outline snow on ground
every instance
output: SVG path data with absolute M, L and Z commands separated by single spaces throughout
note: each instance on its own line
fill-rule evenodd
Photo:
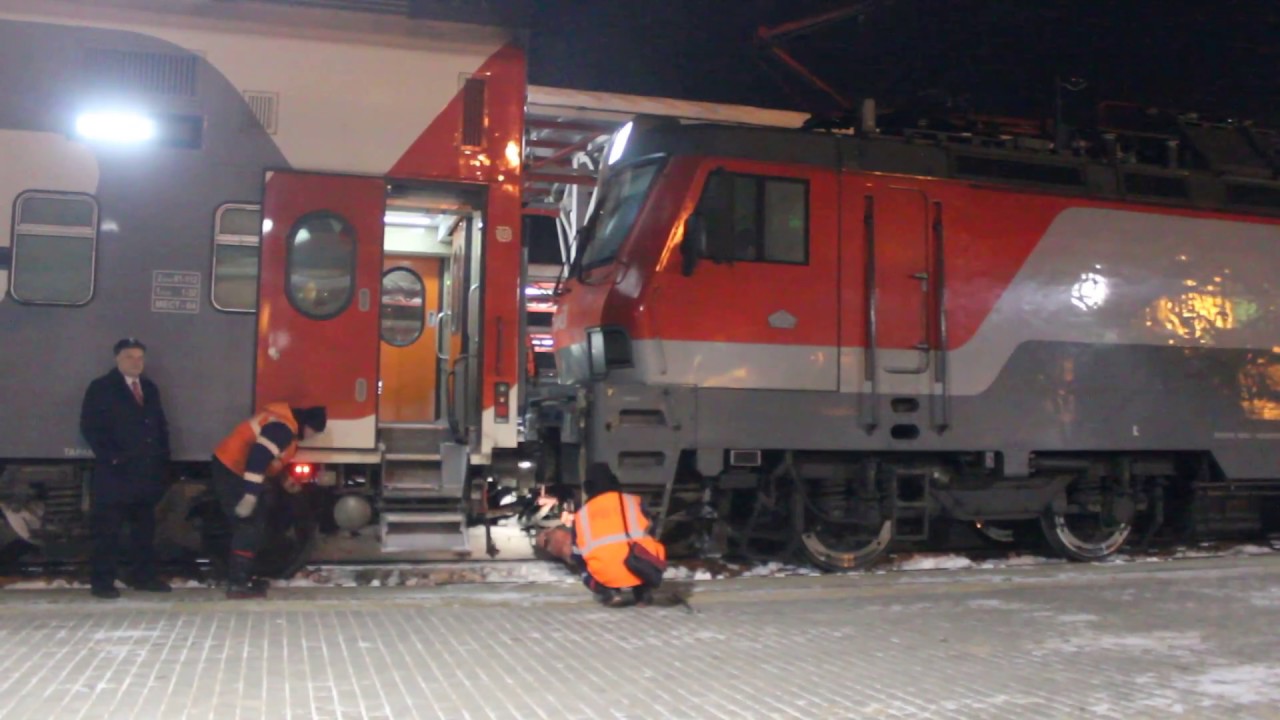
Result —
M 1198 558 L 1228 556 L 1245 556 L 1266 555 L 1277 551 L 1274 548 L 1251 544 L 1242 544 L 1219 550 L 1209 549 L 1191 549 L 1181 548 L 1175 553 L 1174 558 Z M 1214 544 L 1206 543 L 1201 548 L 1211 548 Z
M 381 587 L 424 587 L 447 584 L 504 583 L 545 583 L 578 582 L 577 578 L 563 564 L 537 561 L 492 561 L 469 563 L 439 563 L 344 566 L 321 566 L 304 569 L 291 579 L 272 581 L 273 587 L 354 587 L 358 586 Z
M 577 583 L 580 579 L 560 562 L 531 560 L 510 560 L 439 563 L 396 563 L 365 565 L 319 565 L 306 568 L 289 580 L 272 580 L 273 587 L 426 587 L 461 584 Z M 1025 568 L 1066 563 L 1064 559 L 1012 552 L 1005 557 L 988 558 L 947 553 L 904 553 L 891 555 L 869 571 L 875 574 L 929 571 Z M 822 575 L 821 571 L 809 566 L 773 561 L 753 563 L 740 563 L 707 560 L 672 562 L 664 577 L 669 580 L 700 582 L 742 577 L 753 578 Z M 1278 550 L 1254 544 L 1227 545 L 1207 543 L 1192 548 L 1184 547 L 1158 553 L 1122 552 L 1105 563 L 1163 562 L 1184 559 L 1269 555 Z M 87 589 L 89 585 L 81 580 L 62 577 L 43 577 L 6 582 L 0 577 L 0 590 Z M 179 577 L 172 580 L 174 588 L 197 588 L 211 586 L 199 580 Z M 1255 604 L 1269 606 L 1280 600 L 1271 596 L 1255 598 Z M 117 588 L 126 588 L 117 580 Z
M 1042 649 L 1051 652 L 1074 653 L 1100 651 L 1141 656 L 1156 654 L 1190 660 L 1203 655 L 1207 648 L 1199 632 L 1163 631 L 1144 633 L 1100 633 L 1086 630 L 1075 632 L 1069 636 L 1048 640 L 1040 645 Z
M 965 569 L 974 567 L 975 563 L 967 557 L 956 555 L 915 555 L 894 565 L 892 570 L 904 571 L 927 570 L 942 570 Z
M 1243 704 L 1268 703 L 1274 707 L 1280 703 L 1280 665 L 1258 665 L 1254 664 L 1217 668 L 1193 679 L 1193 687 L 1201 693 Z

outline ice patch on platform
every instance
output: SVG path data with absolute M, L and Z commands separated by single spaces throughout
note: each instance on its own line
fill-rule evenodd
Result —
M 1217 668 L 1193 679 L 1192 688 L 1200 693 L 1242 704 L 1252 704 L 1265 703 L 1275 706 L 1280 703 L 1280 665 L 1260 665 L 1254 664 Z

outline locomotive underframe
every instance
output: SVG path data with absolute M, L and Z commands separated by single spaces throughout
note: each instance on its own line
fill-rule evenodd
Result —
M 775 405 L 774 420 L 753 423 L 750 411 L 731 417 L 717 411 L 733 406 L 721 397 L 703 404 L 705 390 L 614 381 L 596 383 L 571 403 L 562 403 L 559 438 L 574 454 L 569 467 L 602 460 L 615 467 L 628 490 L 643 495 L 665 538 L 686 552 L 792 557 L 798 552 L 822 568 L 837 569 L 869 566 L 891 546 L 940 540 L 957 524 L 976 529 L 987 541 L 1028 541 L 1027 525 L 1038 526 L 1035 537 L 1061 556 L 1080 561 L 1109 557 L 1134 537 L 1146 544 L 1162 529 L 1181 539 L 1258 534 L 1276 524 L 1268 500 L 1280 494 L 1280 480 L 1228 481 L 1210 452 L 1124 445 L 1111 449 L 955 447 L 967 440 L 952 428 L 906 440 L 851 428 L 842 433 L 812 433 L 809 446 L 768 444 L 768 435 L 793 441 L 821 423 L 833 424 L 842 413 L 816 413 L 803 418 L 794 407 Z M 718 441 L 729 435 L 757 440 L 756 446 L 725 447 Z M 834 400 L 855 408 L 861 400 L 845 398 Z M 926 446 L 917 452 L 906 448 L 916 441 Z

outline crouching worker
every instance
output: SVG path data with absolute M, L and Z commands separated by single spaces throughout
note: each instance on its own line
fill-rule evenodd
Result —
M 578 570 L 583 573 L 584 584 L 595 593 L 598 600 L 609 607 L 621 607 L 633 601 L 642 607 L 652 603 L 652 591 L 660 585 L 666 565 L 665 547 L 648 533 L 650 522 L 643 512 L 639 497 L 622 492 L 618 478 L 605 463 L 594 463 L 587 470 L 583 488 L 588 500 L 572 519 L 572 529 L 574 536 L 573 559 Z M 624 590 L 631 590 L 631 599 L 624 595 Z
M 213 487 L 219 503 L 232 526 L 227 599 L 261 598 L 266 596 L 266 582 L 253 580 L 252 571 L 255 558 L 263 541 L 266 523 L 265 513 L 258 503 L 266 480 L 280 478 L 286 465 L 297 452 L 299 440 L 304 439 L 308 429 L 314 434 L 322 433 L 327 425 L 325 407 L 293 408 L 284 403 L 271 403 L 251 418 L 239 424 L 217 447 L 213 460 Z M 289 492 L 298 488 L 284 487 Z M 286 485 L 294 481 L 285 478 Z

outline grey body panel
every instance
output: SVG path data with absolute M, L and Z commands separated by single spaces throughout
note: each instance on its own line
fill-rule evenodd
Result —
M 943 430 L 935 426 L 928 396 L 914 396 L 919 408 L 913 412 L 894 412 L 891 395 L 877 395 L 879 425 L 869 429 L 862 424 L 862 405 L 869 397 L 858 393 L 752 390 L 675 386 L 661 387 L 604 382 L 593 386 L 588 460 L 610 461 L 630 484 L 663 484 L 671 478 L 681 451 L 745 449 L 881 452 L 1002 452 L 1008 476 L 1025 475 L 1029 453 L 1063 451 L 1210 451 L 1228 478 L 1273 478 L 1280 433 L 1273 422 L 1249 415 L 1240 398 L 1255 391 L 1246 380 L 1259 359 L 1257 351 L 1045 342 L 1027 342 L 1017 348 L 989 388 L 976 395 L 949 398 L 951 425 Z M 624 414 L 641 417 L 637 410 L 659 411 L 663 421 L 640 426 L 626 422 Z M 893 425 L 915 425 L 920 432 L 916 439 L 893 439 Z M 663 452 L 665 463 L 659 468 L 646 465 L 644 452 Z M 1266 390 L 1256 402 L 1280 404 L 1279 394 Z
M 220 437 L 252 410 L 255 333 L 255 315 L 223 313 L 209 303 L 215 209 L 228 202 L 260 203 L 264 169 L 286 167 L 285 159 L 270 136 L 257 124 L 240 91 L 203 59 L 197 59 L 197 94 L 193 97 L 146 95 L 148 108 L 203 117 L 203 141 L 201 149 L 159 147 L 118 151 L 94 147 L 100 174 L 96 192 L 100 221 L 94 298 L 84 306 L 72 307 L 23 305 L 7 297 L 0 305 L 0 377 L 4 387 L 4 412 L 0 414 L 0 458 L 51 459 L 89 455 L 77 428 L 80 400 L 89 381 L 112 366 L 111 346 L 119 337 L 136 336 L 149 345 L 147 373 L 158 384 L 169 419 L 174 460 L 207 460 Z M 189 55 L 180 47 L 139 33 L 0 20 L 0 129 L 66 133 L 85 95 L 78 73 L 86 47 Z M 192 314 L 151 312 L 150 305 L 154 270 L 193 272 L 201 276 L 199 313 Z M 97 87 L 98 95 L 109 95 L 108 88 Z

